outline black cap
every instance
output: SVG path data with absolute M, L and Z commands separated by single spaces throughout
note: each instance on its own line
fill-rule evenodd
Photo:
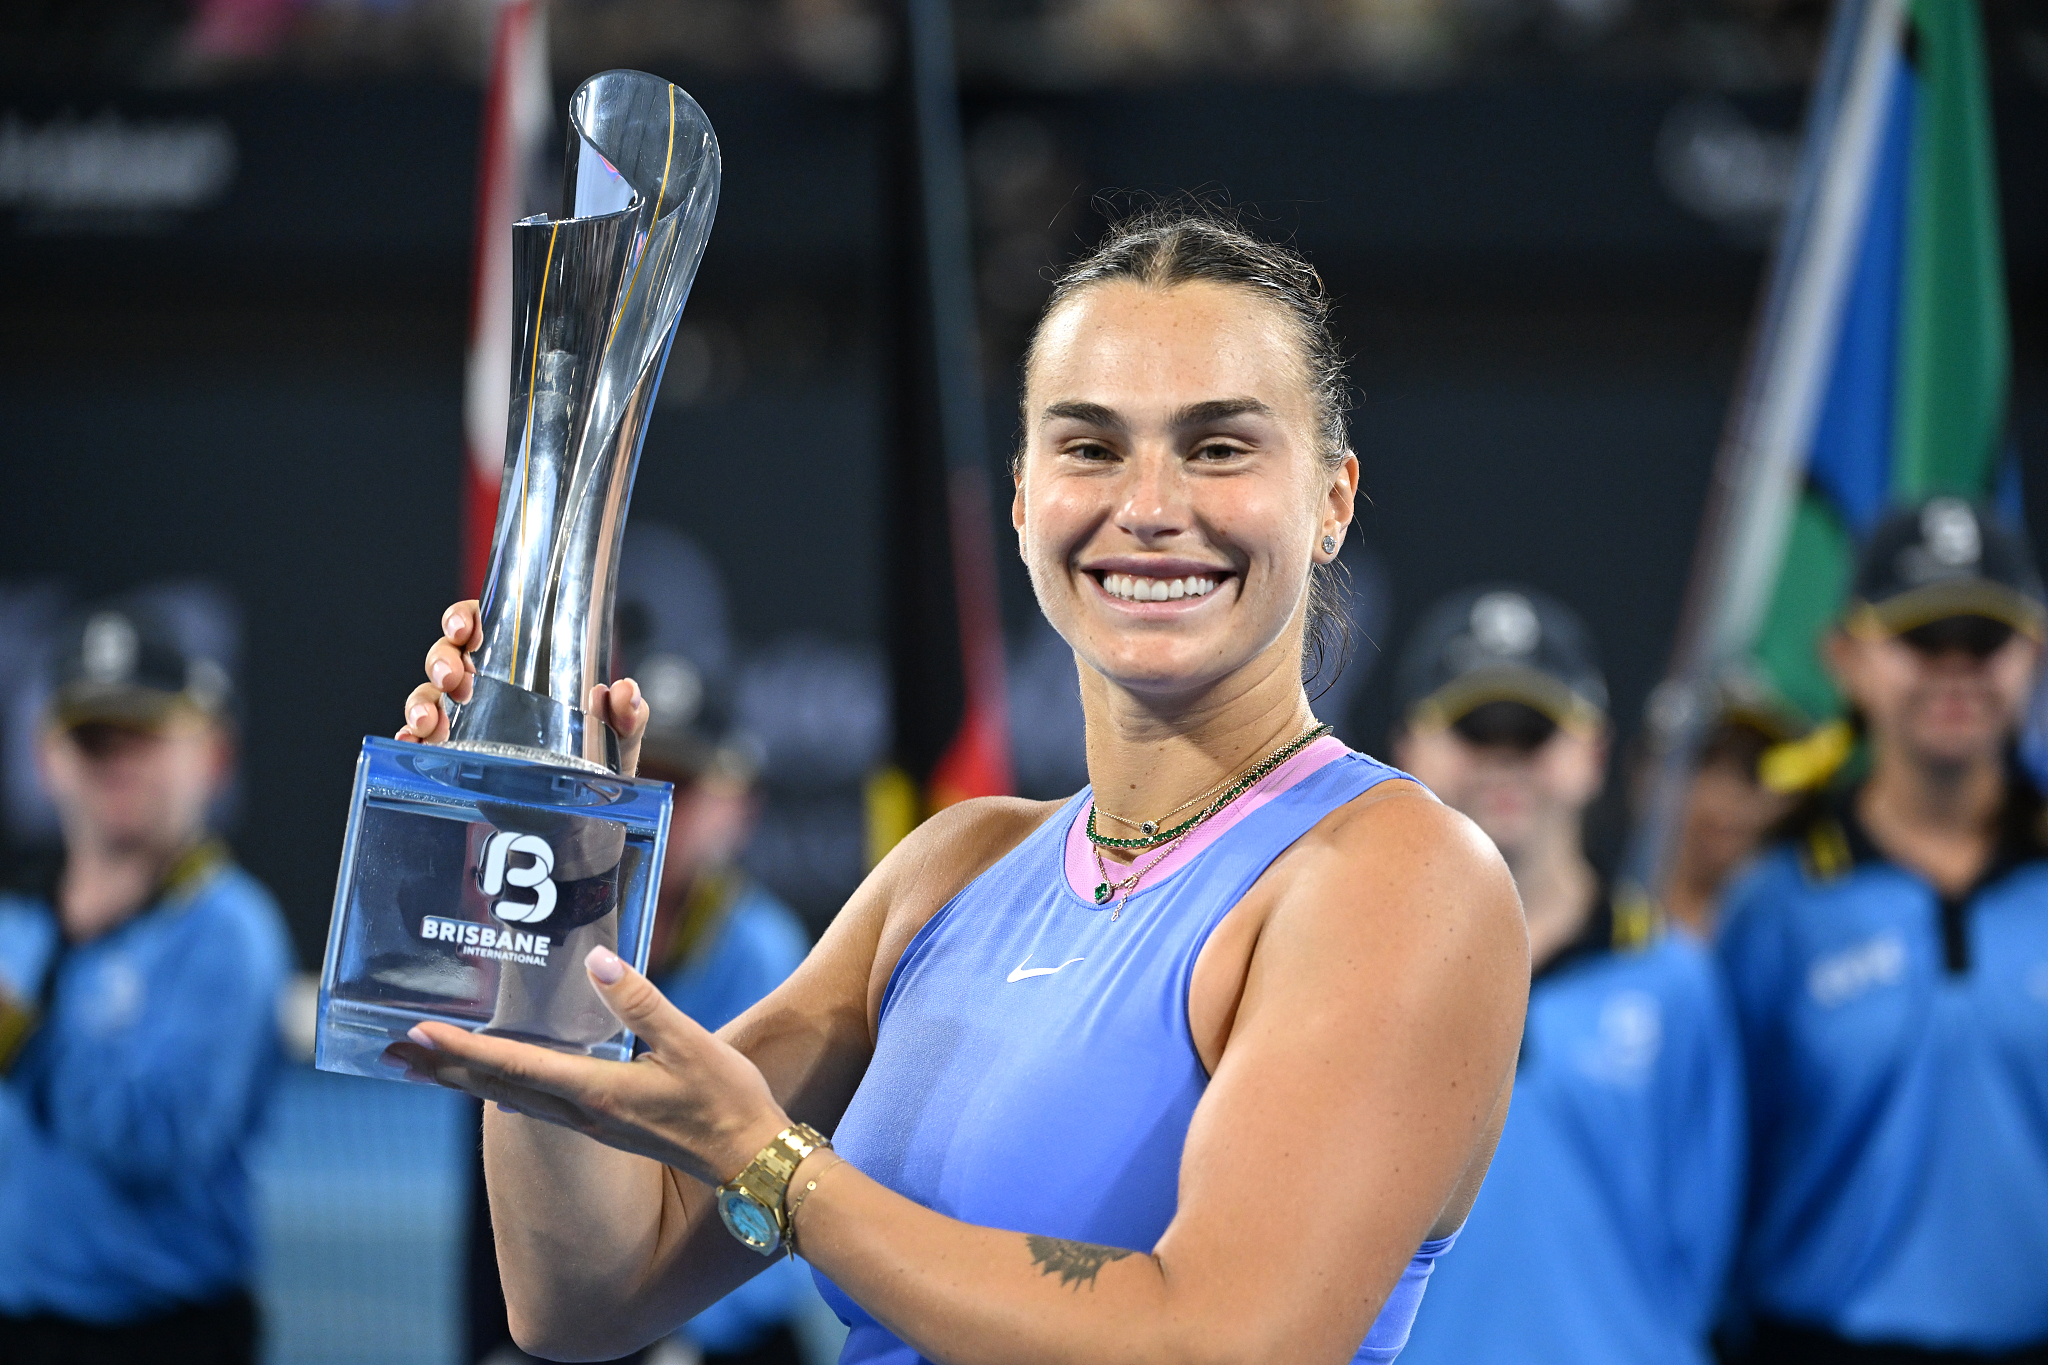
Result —
M 1502 701 L 1524 703 L 1563 727 L 1590 728 L 1604 723 L 1609 702 L 1606 686 L 1587 632 L 1574 613 L 1546 593 L 1518 586 L 1496 585 L 1465 590 L 1437 603 L 1422 619 L 1401 658 L 1396 680 L 1399 704 L 1406 724 L 1428 727 L 1451 725 L 1482 705 Z
M 1845 625 L 1856 633 L 1896 635 L 1948 617 L 1979 616 L 1998 621 L 2039 642 L 2048 632 L 2048 613 L 2041 580 L 2024 542 L 2001 526 L 1993 516 L 1959 498 L 1941 497 L 1891 514 L 1877 526 L 1864 546 L 1857 565 Z
M 85 611 L 66 624 L 53 652 L 49 714 L 57 725 L 67 728 L 96 723 L 155 729 L 180 710 L 219 719 L 227 713 L 231 687 L 228 672 L 218 661 L 186 651 L 172 618 L 156 604 L 137 597 L 103 604 Z
M 650 724 L 641 744 L 641 767 L 666 776 L 690 780 L 715 774 L 750 781 L 755 766 L 731 723 L 732 645 L 728 632 L 726 590 L 716 564 L 692 539 L 651 521 L 630 527 L 622 553 L 616 613 L 617 675 L 634 677 L 650 706 Z

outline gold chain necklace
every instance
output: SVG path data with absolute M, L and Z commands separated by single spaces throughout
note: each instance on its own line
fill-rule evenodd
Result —
M 1331 733 L 1332 727 L 1327 724 L 1318 724 L 1268 755 L 1241 775 L 1206 808 L 1182 824 L 1133 839 L 1120 839 L 1101 834 L 1096 829 L 1096 808 L 1091 804 L 1084 832 L 1090 843 L 1100 847 L 1133 850 L 1143 850 L 1172 842 L 1224 807 L 1280 764 L 1323 735 Z
M 1110 918 L 1115 922 L 1144 875 L 1164 861 L 1192 832 L 1256 784 L 1288 758 L 1333 729 L 1330 724 L 1318 724 L 1265 757 L 1228 785 L 1228 789 L 1190 820 L 1177 827 L 1147 839 L 1119 840 L 1097 835 L 1094 826 L 1095 808 L 1091 806 L 1086 831 L 1100 879 L 1094 891 L 1096 904 L 1104 904 L 1121 892 Z M 1157 847 L 1155 855 L 1141 866 L 1134 866 L 1125 877 L 1112 881 L 1100 852 L 1103 846 L 1134 848 Z
M 1094 808 L 1096 814 L 1126 827 L 1138 830 L 1141 835 L 1148 838 L 1157 834 L 1164 823 L 1182 811 L 1210 799 L 1228 785 L 1232 779 L 1227 777 L 1210 788 L 1176 807 L 1155 821 L 1135 821 L 1108 811 L 1098 805 Z
M 1111 882 L 1100 847 L 1091 846 L 1091 851 L 1101 879 L 1094 893 L 1097 904 L 1105 904 L 1116 891 L 1123 894 L 1112 911 L 1111 920 L 1115 923 L 1120 917 L 1121 910 L 1135 890 L 1141 878 L 1166 858 L 1193 830 L 1189 830 L 1158 850 L 1150 860 L 1141 867 L 1135 865 L 1127 877 Z

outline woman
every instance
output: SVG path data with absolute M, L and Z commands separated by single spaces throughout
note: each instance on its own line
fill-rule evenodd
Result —
M 1390 1361 L 1405 1338 L 1431 1258 L 1448 1244 L 1476 1193 L 1503 1116 L 1529 981 L 1526 936 L 1508 872 L 1483 836 L 1409 779 L 1341 746 L 1316 725 L 1300 679 L 1315 576 L 1334 559 L 1352 513 L 1359 463 L 1345 445 L 1341 374 L 1319 279 L 1301 258 L 1200 215 L 1174 209 L 1122 226 L 1057 284 L 1027 358 L 1013 519 L 1040 604 L 1078 659 L 1092 788 L 1061 804 L 990 798 L 942 810 L 877 866 L 791 981 L 713 1038 L 612 955 L 592 954 L 591 979 L 650 1050 L 633 1064 L 606 1064 L 424 1024 L 393 1054 L 419 1073 L 514 1109 L 489 1114 L 484 1138 L 494 1221 L 516 1337 L 536 1354 L 589 1359 L 637 1348 L 758 1270 L 763 1260 L 720 1226 L 713 1185 L 743 1229 L 768 1201 L 852 1328 L 845 1361 Z M 442 739 L 441 691 L 463 697 L 476 608 L 454 607 L 408 708 L 410 738 Z M 647 719 L 637 688 L 624 680 L 590 699 L 631 750 Z M 797 1119 L 836 1133 L 839 1151 L 809 1148 Z

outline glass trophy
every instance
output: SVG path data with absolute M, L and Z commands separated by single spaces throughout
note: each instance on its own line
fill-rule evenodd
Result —
M 582 962 L 600 944 L 644 969 L 671 809 L 669 786 L 622 776 L 616 735 L 581 708 L 610 674 L 613 602 L 619 549 L 640 448 L 670 344 L 714 217 L 720 178 L 719 149 L 707 119 L 686 91 L 648 74 L 613 70 L 586 81 L 570 100 L 565 217 L 522 219 L 513 231 L 514 358 L 506 457 L 469 700 L 453 708 L 447 745 L 429 746 L 367 738 L 359 760 L 321 983 L 314 1063 L 321 1069 L 398 1080 L 380 1055 L 415 1023 L 431 1019 L 597 1057 L 628 1059 L 634 1043 L 592 988 Z
M 630 1060 L 633 1042 L 586 981 L 583 960 L 592 947 L 606 946 L 637 966 L 645 963 L 670 813 L 669 784 L 588 772 L 492 753 L 369 738 L 359 760 L 334 921 L 322 979 L 316 1067 L 383 1078 L 397 1074 L 379 1060 L 387 1045 L 420 1020 L 433 1020 L 616 1060 Z

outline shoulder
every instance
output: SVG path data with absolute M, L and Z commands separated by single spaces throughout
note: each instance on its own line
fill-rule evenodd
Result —
M 1755 932 L 1791 902 L 1801 899 L 1810 891 L 1808 869 L 1798 840 L 1787 840 L 1771 846 L 1740 874 L 1724 893 L 1718 942 L 1723 946 Z
M 826 934 L 821 946 L 860 941 L 866 965 L 866 992 L 871 1029 L 879 1015 L 880 1000 L 903 952 L 931 918 L 959 893 L 1037 830 L 1066 804 L 1004 797 L 970 799 L 944 808 L 919 825 L 882 859 Z
M 1378 784 L 1326 817 L 1275 864 L 1274 902 L 1267 927 L 1341 951 L 1356 948 L 1403 957 L 1422 955 L 1455 978 L 1506 976 L 1518 979 L 1517 1003 L 1527 983 L 1529 966 L 1526 928 L 1511 876 L 1494 845 L 1474 824 L 1410 780 L 1395 779 Z
M 1301 854 L 1296 873 L 1333 891 L 1346 882 L 1383 889 L 1387 887 L 1462 884 L 1474 894 L 1457 900 L 1480 918 L 1521 924 L 1520 906 L 1506 867 L 1493 843 L 1467 818 L 1443 804 L 1417 782 L 1397 777 L 1380 783 L 1328 814 L 1288 854 Z
M 1665 932 L 1643 948 L 1621 951 L 1610 955 L 1612 981 L 1656 996 L 1680 1022 L 1690 1021 L 1710 1029 L 1732 1014 L 1725 983 L 1707 947 L 1679 933 Z
M 760 883 L 749 881 L 734 905 L 720 936 L 742 943 L 752 955 L 773 964 L 785 976 L 809 949 L 808 935 L 803 923 L 795 911 Z
M 1019 845 L 1065 804 L 1006 797 L 986 797 L 960 802 L 936 812 L 889 853 L 877 870 L 893 891 L 892 905 L 914 916 L 922 906 L 925 918 Z
M 57 942 L 56 920 L 47 902 L 29 895 L 0 891 L 0 991 L 24 996 L 34 991 Z
M 192 894 L 183 914 L 174 917 L 186 938 L 203 941 L 207 958 L 225 964 L 232 961 L 246 968 L 281 974 L 290 969 L 292 951 L 282 915 L 272 894 L 238 864 L 228 863 L 219 868 Z
M 50 903 L 44 898 L 13 890 L 0 888 L 0 923 L 20 921 L 25 922 L 31 919 L 48 920 L 50 913 Z

